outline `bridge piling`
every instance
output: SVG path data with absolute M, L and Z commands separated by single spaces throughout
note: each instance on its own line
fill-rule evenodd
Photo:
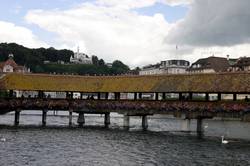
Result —
M 131 118 L 127 115 L 124 115 L 124 119 L 122 120 L 124 120 L 123 124 L 124 128 L 129 129 L 130 119 Z
M 71 128 L 72 124 L 72 116 L 73 110 L 69 110 L 69 125 Z
M 105 113 L 104 121 L 105 127 L 108 127 L 110 124 L 110 113 Z
M 201 139 L 204 137 L 203 123 L 203 119 L 200 117 L 198 117 L 197 120 L 197 137 Z
M 17 126 L 19 125 L 20 113 L 21 111 L 20 110 L 16 110 L 15 113 L 14 125 Z
M 42 113 L 42 126 L 46 126 L 46 122 L 47 114 L 47 110 L 43 110 Z
M 142 118 L 142 126 L 143 130 L 147 130 L 148 126 L 148 120 L 147 115 L 143 115 Z
M 82 128 L 83 124 L 85 124 L 85 117 L 83 112 L 80 112 L 78 118 L 77 122 L 80 128 L 81 126 Z
M 181 130 L 184 131 L 189 132 L 190 130 L 190 124 L 191 120 L 189 119 L 184 119 L 182 123 Z

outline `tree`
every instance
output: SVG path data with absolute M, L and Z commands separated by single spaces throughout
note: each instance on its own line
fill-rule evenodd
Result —
M 102 59 L 100 59 L 98 63 L 99 66 L 104 66 L 105 65 L 105 61 Z
M 92 57 L 92 61 L 93 65 L 94 65 L 98 66 L 98 57 L 94 55 Z
M 115 60 L 112 64 L 111 70 L 112 74 L 122 74 L 126 73 L 130 70 L 128 66 L 124 64 L 120 61 L 119 60 Z

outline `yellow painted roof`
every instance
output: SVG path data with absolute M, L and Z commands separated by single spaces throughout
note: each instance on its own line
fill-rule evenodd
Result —
M 0 90 L 29 90 L 58 91 L 92 92 L 240 92 L 244 93 L 249 92 L 250 94 L 250 73 L 232 73 L 210 74 L 187 74 L 183 75 L 139 76 L 81 76 L 59 75 L 33 74 L 25 74 L 9 73 L 11 74 L 0 75 Z

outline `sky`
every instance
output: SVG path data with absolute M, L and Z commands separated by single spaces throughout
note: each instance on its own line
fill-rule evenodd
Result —
M 75 52 L 79 45 L 80 51 L 92 55 L 96 55 L 108 62 L 112 62 L 117 59 L 122 61 L 132 67 L 154 64 L 164 60 L 175 59 L 183 59 L 193 62 L 200 58 L 204 58 L 210 56 L 216 56 L 225 57 L 229 54 L 231 58 L 236 58 L 249 55 L 250 47 L 250 10 L 247 9 L 250 5 L 250 0 L 139 0 L 32 0 L 0 0 L 0 42 L 15 42 L 30 48 L 51 47 L 59 49 L 70 49 Z

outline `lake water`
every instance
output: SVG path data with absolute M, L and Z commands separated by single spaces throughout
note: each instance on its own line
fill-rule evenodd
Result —
M 57 166 L 104 165 L 110 166 L 121 165 L 150 165 L 199 165 L 250 165 L 250 124 L 233 121 L 222 121 L 208 120 L 204 121 L 206 138 L 201 140 L 196 138 L 195 134 L 196 122 L 191 120 L 191 133 L 180 132 L 184 121 L 166 117 L 150 117 L 148 131 L 141 131 L 141 119 L 137 117 L 131 117 L 131 126 L 129 130 L 123 129 L 123 118 L 115 114 L 111 114 L 111 124 L 109 128 L 103 128 L 103 117 L 90 115 L 85 117 L 86 122 L 84 128 L 78 128 L 76 122 L 78 116 L 73 116 L 74 127 L 67 127 L 69 118 L 65 115 L 47 117 L 47 127 L 41 127 L 41 115 L 23 115 L 28 112 L 22 112 L 20 119 L 20 127 L 12 127 L 14 115 L 10 114 L 0 116 L 0 138 L 5 138 L 7 141 L 0 141 L 0 166 L 25 165 Z M 223 135 L 231 142 L 225 145 L 221 144 L 220 135 Z

